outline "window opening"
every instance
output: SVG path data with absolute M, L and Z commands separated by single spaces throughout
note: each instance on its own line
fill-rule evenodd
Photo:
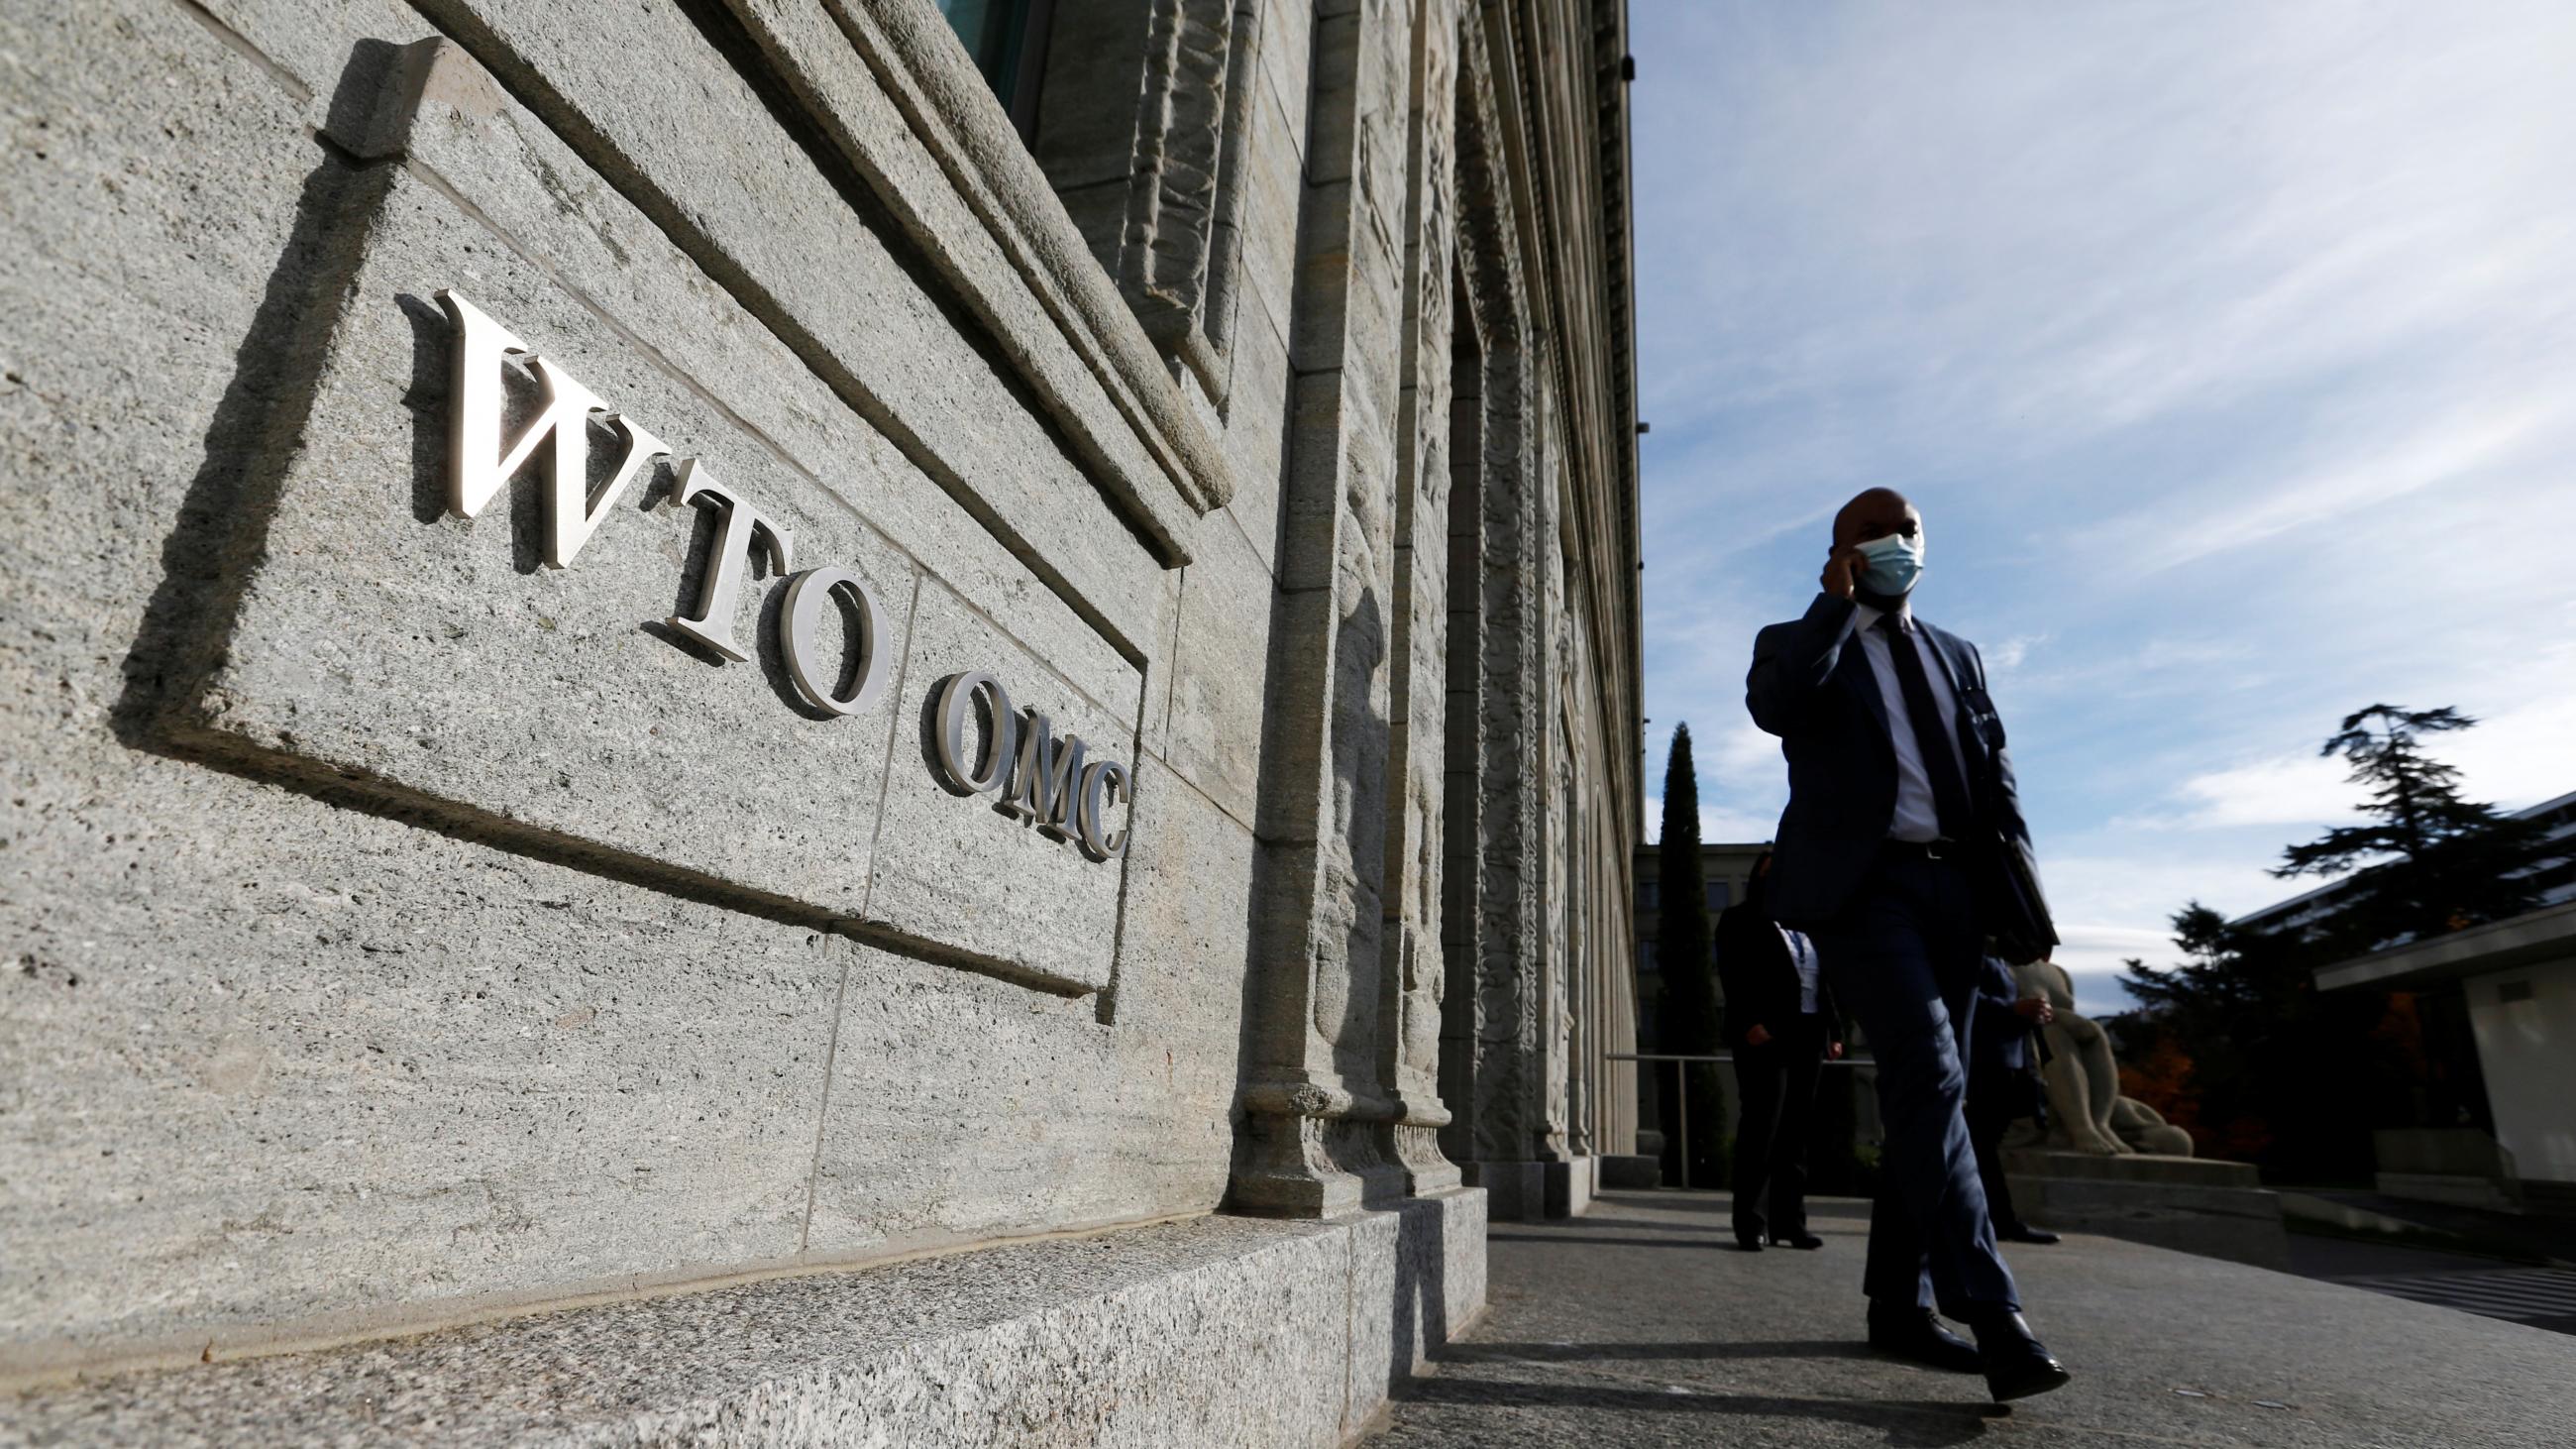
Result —
M 1024 141 L 1033 140 L 1054 0 L 938 0 L 939 8 L 1004 107 Z

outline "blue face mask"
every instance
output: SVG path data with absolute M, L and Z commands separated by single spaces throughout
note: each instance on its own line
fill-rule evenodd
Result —
M 1915 586 L 1923 570 L 1924 548 L 1920 535 L 1912 537 L 1891 534 L 1862 543 L 1858 546 L 1867 563 L 1858 580 L 1860 586 L 1873 594 L 1886 598 L 1903 598 Z

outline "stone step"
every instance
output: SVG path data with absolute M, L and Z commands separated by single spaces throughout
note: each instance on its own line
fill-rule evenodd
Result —
M 1483 1305 L 1485 1194 L 1464 1190 L 1328 1222 L 1284 1222 L 1226 1215 L 508 1319 L 405 1338 L 38 1388 L 7 1405 L 0 1443 L 181 1446 L 324 1443 L 335 1445 L 846 1445 L 1341 1444 L 1382 1407 L 1389 1389 Z

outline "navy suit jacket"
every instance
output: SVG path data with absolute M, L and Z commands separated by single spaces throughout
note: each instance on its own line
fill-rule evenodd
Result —
M 2032 1026 L 2013 1009 L 2020 998 L 2019 983 L 2011 968 L 1994 956 L 1986 957 L 1976 993 L 1977 1001 L 1972 1019 L 1970 1080 L 1973 1085 L 1983 1075 L 2023 1071 L 2029 1065 L 2028 1040 Z
M 1898 780 L 1888 707 L 1856 635 L 1858 605 L 1821 591 L 1802 618 L 1766 626 L 1757 635 L 1747 686 L 1747 705 L 1758 727 L 1782 739 L 1791 793 L 1779 826 L 1767 893 L 1774 918 L 1805 930 L 1829 926 L 1847 905 L 1891 828 Z M 2046 944 L 2054 942 L 2000 721 L 1990 697 L 1981 658 L 1972 644 L 1917 617 L 1914 621 L 1946 674 L 1958 708 L 1956 732 L 1982 836 L 1965 854 L 1988 910 L 2015 909 Z

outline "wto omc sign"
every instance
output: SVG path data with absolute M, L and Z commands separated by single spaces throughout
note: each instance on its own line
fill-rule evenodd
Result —
M 540 559 L 550 568 L 568 569 L 640 471 L 671 449 L 451 289 L 435 294 L 456 329 L 446 508 L 463 519 L 474 519 L 530 460 L 542 460 Z M 887 676 L 881 605 L 857 571 L 831 563 L 792 573 L 793 539 L 749 501 L 717 480 L 704 458 L 680 463 L 675 502 L 714 508 L 722 524 L 710 540 L 694 614 L 671 616 L 665 623 L 730 662 L 751 658 L 732 636 L 743 584 L 757 554 L 780 583 L 778 639 L 783 662 L 800 697 L 828 716 L 856 716 L 879 704 Z M 1080 736 L 1054 737 L 1048 716 L 1032 707 L 1015 712 L 1004 684 L 989 672 L 966 671 L 943 678 L 932 695 L 933 727 L 927 763 L 942 786 L 961 796 L 998 793 L 998 809 L 1101 862 L 1123 855 L 1130 831 L 1109 832 L 1105 814 L 1131 796 L 1130 771 L 1115 759 L 1088 759 Z M 539 386 L 538 412 L 515 437 L 505 439 L 505 367 L 522 357 Z M 605 486 L 589 490 L 589 423 L 603 415 L 624 438 L 624 450 Z M 849 623 L 838 658 L 827 657 L 820 641 L 826 606 L 837 603 Z

